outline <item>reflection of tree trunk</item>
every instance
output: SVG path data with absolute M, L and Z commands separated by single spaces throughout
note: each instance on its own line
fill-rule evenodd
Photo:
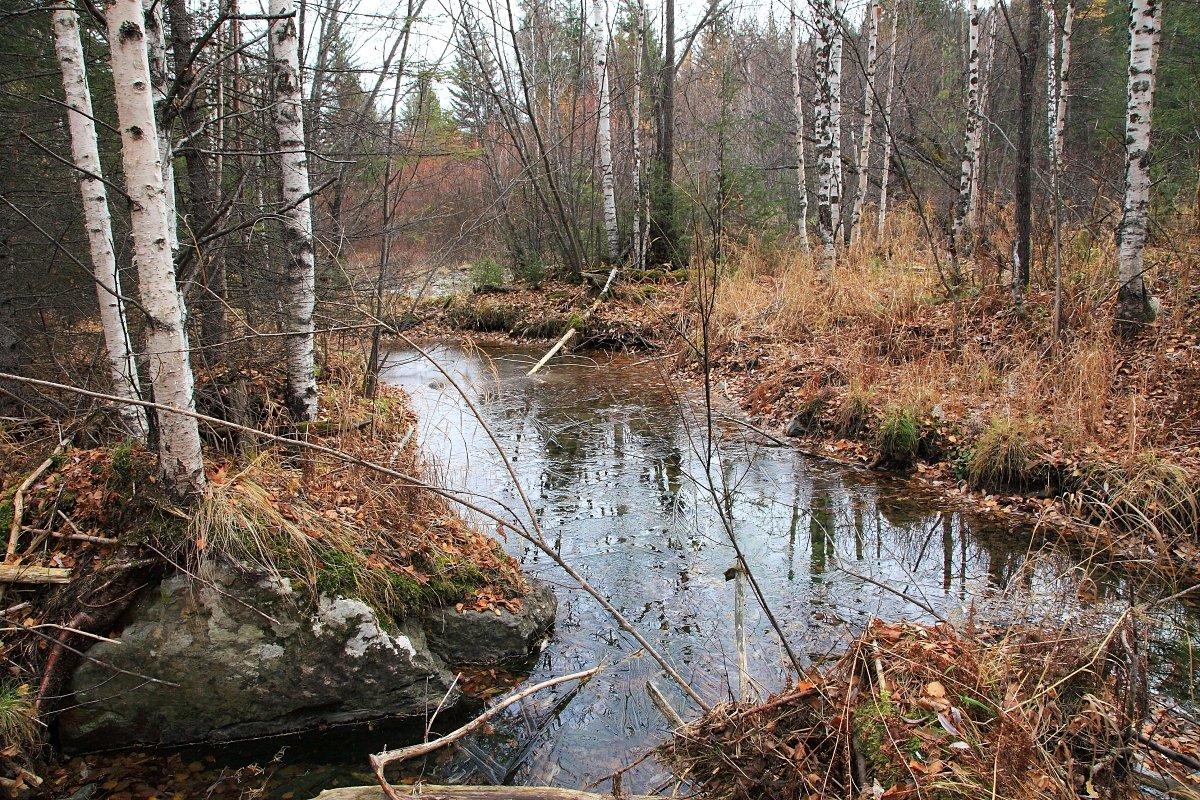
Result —
M 828 488 L 814 481 L 810 503 L 809 529 L 811 553 L 810 574 L 815 581 L 826 573 L 828 557 L 833 549 L 833 540 L 834 522 L 831 497 Z
M 943 572 L 943 591 L 949 594 L 953 581 L 954 559 L 955 554 L 952 515 L 944 513 L 942 517 Z
M 182 148 L 188 179 L 191 211 L 189 224 L 199 280 L 204 292 L 198 304 L 201 317 L 201 336 L 204 360 L 211 366 L 224 362 L 228 333 L 226 314 L 227 292 L 224 257 L 219 245 L 203 249 L 196 239 L 195 232 L 212 223 L 217 215 L 217 205 L 214 183 L 205 154 L 212 149 L 199 108 L 203 103 L 203 85 L 197 85 L 194 65 L 189 62 L 195 44 L 192 20 L 185 0 L 167 0 L 172 38 L 172 49 L 177 71 L 176 80 L 176 96 L 181 99 L 178 112 L 183 126 L 186 145 Z
M 138 377 L 130 343 L 111 228 L 111 217 L 98 149 L 98 144 L 77 14 L 74 10 L 59 9 L 52 12 L 56 51 L 62 72 L 74 164 L 80 172 L 79 180 L 83 203 L 84 218 L 97 293 L 101 323 L 110 370 L 113 394 L 122 398 L 137 399 L 139 395 Z M 133 437 L 144 439 L 147 433 L 147 419 L 141 407 L 134 405 L 122 405 L 117 410 L 126 432 Z

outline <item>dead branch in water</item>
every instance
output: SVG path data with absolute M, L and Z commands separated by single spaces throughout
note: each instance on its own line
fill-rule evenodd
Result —
M 587 670 L 553 678 L 534 685 L 513 694 L 467 723 L 449 734 L 434 740 L 371 755 L 369 761 L 384 793 L 391 800 L 401 800 L 402 796 L 387 782 L 384 772 L 389 764 L 398 763 L 430 753 L 459 739 L 481 726 L 490 719 L 510 706 L 543 689 L 573 680 L 587 680 L 601 671 L 602 667 L 597 666 Z

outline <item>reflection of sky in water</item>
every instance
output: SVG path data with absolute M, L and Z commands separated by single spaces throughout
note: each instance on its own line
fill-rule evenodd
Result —
M 682 414 L 655 366 L 627 356 L 601 362 L 579 357 L 556 361 L 536 378 L 523 377 L 537 354 L 508 348 L 493 349 L 492 360 L 439 346 L 434 355 L 473 395 L 526 487 L 549 541 L 659 647 L 702 695 L 713 701 L 728 697 L 738 686 L 733 627 L 734 583 L 724 579 L 735 558 L 707 495 L 696 481 L 704 475 L 699 421 L 693 411 Z M 729 428 L 720 439 L 722 471 L 713 475 L 732 489 L 731 510 L 740 542 L 774 612 L 801 658 L 822 660 L 871 618 L 928 618 L 917 606 L 849 573 L 869 576 L 950 616 L 961 612 L 975 598 L 1014 582 L 1042 592 L 1067 586 L 1052 557 L 1027 568 L 1028 537 L 989 527 L 979 518 L 937 509 L 935 502 L 907 496 L 910 486 L 808 459 L 793 450 L 748 444 Z M 632 655 L 633 644 L 587 595 L 566 586 L 543 554 L 511 536 L 508 546 L 531 573 L 559 585 L 560 610 L 555 636 L 534 670 L 533 679 L 616 662 L 582 690 L 563 688 L 533 697 L 498 723 L 496 735 L 464 745 L 450 767 L 450 778 L 580 787 L 637 758 L 665 732 L 665 724 L 644 693 L 650 678 L 682 709 L 684 696 L 667 683 L 650 657 Z M 429 363 L 406 353 L 392 353 L 383 379 L 409 390 L 422 423 L 423 444 L 448 487 L 466 488 L 515 509 L 521 504 L 503 466 L 453 388 Z M 785 675 L 783 650 L 757 606 L 746 609 L 750 676 L 764 693 L 779 687 Z M 1164 684 L 1189 688 L 1187 635 L 1162 639 L 1157 659 Z M 662 772 L 648 761 L 626 778 L 625 789 L 652 789 Z M 1124 590 L 1117 582 L 1097 581 L 1101 597 Z M 1195 616 L 1176 614 L 1180 623 L 1197 639 Z M 1042 619 L 1048 610 L 1035 606 L 1011 609 Z M 1071 624 L 1065 610 L 1051 619 Z

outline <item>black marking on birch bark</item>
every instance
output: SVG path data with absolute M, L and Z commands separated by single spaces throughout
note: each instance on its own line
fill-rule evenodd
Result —
M 132 21 L 127 20 L 121 24 L 119 31 L 119 39 L 121 43 L 140 40 L 143 38 L 143 31 L 137 24 Z

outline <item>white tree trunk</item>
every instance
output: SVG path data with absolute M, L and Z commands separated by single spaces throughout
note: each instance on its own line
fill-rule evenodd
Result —
M 979 105 L 980 91 L 980 12 L 978 0 L 968 0 L 968 51 L 966 109 L 966 122 L 960 174 L 959 196 L 952 222 L 952 233 L 956 254 L 961 251 L 963 229 L 970 209 L 973 185 L 977 174 L 975 159 L 979 151 L 982 123 Z
M 302 89 L 299 66 L 296 8 L 295 0 L 270 0 L 269 46 L 271 61 L 271 79 L 274 96 L 274 118 L 280 149 L 282 217 L 287 254 L 285 307 L 286 401 L 294 418 L 299 421 L 315 421 L 318 411 L 318 397 L 314 369 L 315 264 L 309 175 L 304 135 Z
M 1047 12 L 1046 63 L 1046 84 L 1047 161 L 1051 184 L 1051 194 L 1054 195 L 1056 141 L 1058 104 L 1058 18 L 1054 0 L 1048 0 L 1046 7 Z
M 868 42 L 864 86 L 863 109 L 863 128 L 857 160 L 857 184 L 850 222 L 850 233 L 852 240 L 859 235 L 859 224 L 868 187 L 870 156 L 875 118 L 875 78 L 877 69 L 878 47 L 878 36 L 882 12 L 879 0 L 869 0 L 867 10 Z
M 806 175 L 805 136 L 805 126 L 800 65 L 800 45 L 799 22 L 793 3 L 790 7 L 790 40 L 791 48 L 790 63 L 792 75 L 793 104 L 796 121 L 794 132 L 795 148 L 797 163 L 797 186 L 799 201 L 797 228 L 803 252 L 810 252 L 807 223 L 809 202 Z
M 146 339 L 150 376 L 156 401 L 171 407 L 194 411 L 193 378 L 170 247 L 166 204 L 158 146 L 142 8 L 139 0 L 109 0 L 106 13 L 112 72 L 121 138 L 126 187 L 130 199 L 134 262 L 138 271 L 141 303 L 148 317 Z M 189 498 L 203 489 L 205 479 L 197 423 L 194 418 L 169 412 L 158 412 L 159 466 L 166 487 L 177 499 Z
M 829 269 L 836 267 L 837 193 L 840 150 L 837 141 L 839 132 L 834 122 L 834 98 L 839 82 L 834 64 L 838 34 L 834 11 L 827 0 L 815 0 L 813 8 L 817 38 L 817 50 L 815 54 L 820 86 L 820 93 L 814 116 L 818 165 L 818 228 L 822 246 L 824 266 Z
M 84 218 L 96 285 L 101 324 L 109 363 L 113 394 L 126 399 L 141 399 L 137 373 L 129 338 L 112 235 L 110 212 L 100 159 L 92 106 L 76 11 L 59 8 L 52 15 L 56 51 L 62 74 L 74 164 L 79 171 Z M 138 405 L 124 405 L 117 409 L 122 425 L 130 436 L 143 439 L 148 435 L 145 411 Z
M 987 106 L 999 15 L 995 8 L 988 13 L 988 30 L 986 36 L 986 53 L 979 78 L 977 108 L 980 125 L 971 144 L 972 177 L 964 225 L 967 230 L 975 230 L 982 208 L 982 191 L 981 191 L 984 144 L 986 140 Z
M 631 90 L 631 123 L 633 167 L 633 194 L 635 202 L 634 261 L 635 269 L 645 269 L 646 244 L 648 236 L 648 197 L 643 179 L 641 104 L 641 90 L 643 79 L 643 68 L 642 45 L 645 29 L 645 7 L 644 0 L 638 0 L 637 13 L 637 26 L 633 39 L 633 50 L 635 61 L 633 83 Z
M 843 121 L 841 96 L 842 91 L 844 35 L 840 10 L 835 1 L 831 11 L 831 19 L 833 34 L 829 66 L 830 119 L 832 154 L 831 152 L 832 168 L 831 215 L 835 239 L 844 225 L 842 202 L 844 195 L 844 178 L 842 162 L 842 149 Z
M 597 144 L 600 167 L 608 263 L 614 263 L 620 258 L 620 247 L 617 221 L 611 139 L 611 110 L 607 61 L 607 54 L 609 42 L 603 0 L 592 0 L 595 55 L 594 60 L 594 69 L 597 88 L 598 119 Z
M 1068 101 L 1070 85 L 1069 78 L 1071 54 L 1071 41 L 1075 11 L 1075 0 L 1067 0 L 1063 23 L 1061 48 L 1059 57 L 1058 80 L 1056 95 L 1057 104 L 1054 117 L 1055 121 L 1054 142 L 1052 153 L 1053 162 L 1059 173 L 1055 180 L 1061 180 L 1061 173 L 1065 139 L 1065 126 L 1068 109 Z
M 163 187 L 167 213 L 170 250 L 174 259 L 179 250 L 177 212 L 174 172 L 174 150 L 169 125 L 163 124 L 166 99 L 170 84 L 166 42 L 162 11 L 163 0 L 142 0 L 151 82 L 151 87 L 158 130 L 157 138 L 161 165 Z
M 1151 300 L 1143 279 L 1143 259 L 1150 203 L 1150 180 L 1149 165 L 1153 103 L 1162 8 L 1161 0 L 1132 0 L 1129 34 L 1129 63 L 1126 144 L 1126 166 L 1123 214 L 1118 233 L 1118 278 L 1119 284 L 1116 318 L 1117 329 L 1125 333 L 1132 333 L 1154 317 Z
M 884 147 L 880 185 L 880 196 L 877 217 L 877 237 L 881 242 L 885 232 L 888 209 L 888 200 L 892 155 L 894 142 L 892 130 L 896 68 L 898 56 L 897 47 L 898 41 L 899 1 L 895 1 L 892 13 L 892 25 L 889 55 L 889 65 L 884 114 Z

